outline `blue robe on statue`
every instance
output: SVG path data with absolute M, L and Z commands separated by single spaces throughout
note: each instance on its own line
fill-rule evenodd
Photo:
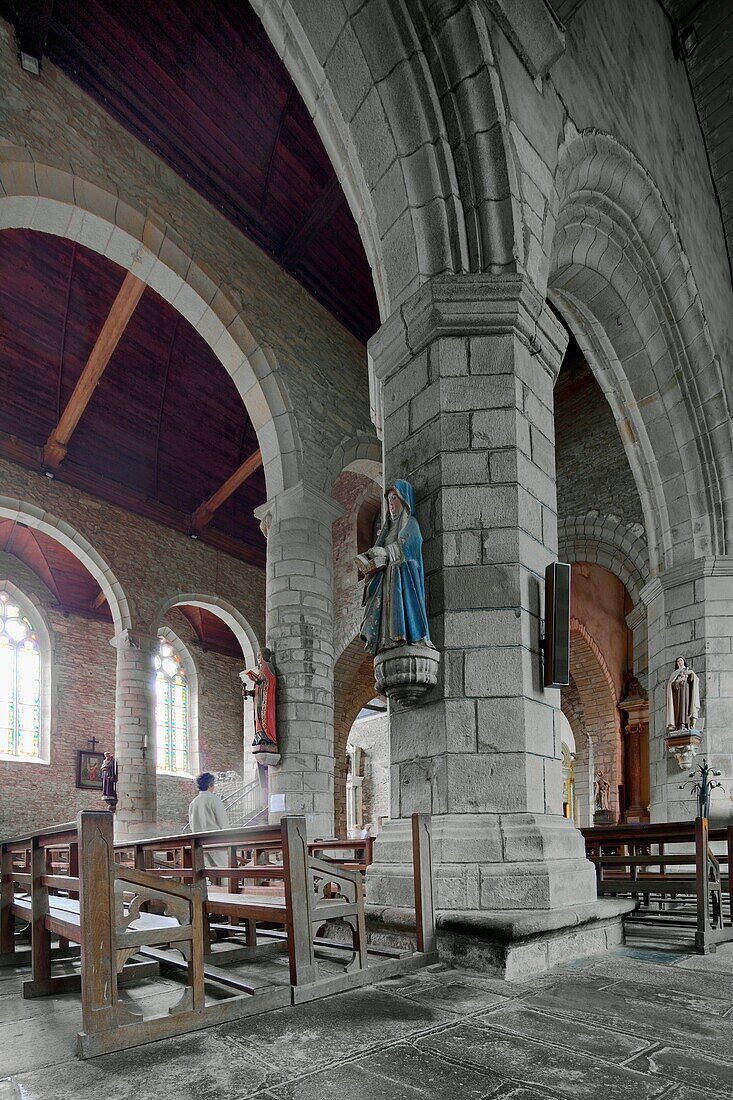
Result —
M 385 497 L 393 489 L 402 501 L 403 508 L 399 515 L 393 518 L 388 516 L 375 545 L 386 549 L 391 557 L 385 568 L 373 574 L 366 583 L 364 593 L 364 615 L 360 635 L 365 643 L 365 649 L 373 654 L 385 649 L 430 640 L 426 603 L 422 545 L 423 541 L 418 522 L 414 515 L 414 489 L 408 481 L 397 480 L 385 491 Z

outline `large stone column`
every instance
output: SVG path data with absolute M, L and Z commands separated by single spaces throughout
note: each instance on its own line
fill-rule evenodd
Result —
M 648 696 L 637 680 L 633 680 L 626 696 L 619 704 L 619 709 L 627 714 L 624 733 L 625 761 L 626 803 L 625 819 L 627 823 L 647 821 L 649 817 L 643 797 L 642 752 L 642 742 L 648 742 L 649 720 Z
M 116 636 L 111 643 L 117 651 L 115 726 L 115 754 L 119 772 L 118 803 L 115 819 L 116 833 L 121 840 L 134 839 L 154 835 L 157 812 L 156 789 L 156 753 L 155 688 L 153 658 L 158 642 L 157 637 L 126 629 Z
M 267 536 L 266 626 L 267 644 L 272 650 L 278 678 L 277 712 L 278 733 L 282 762 L 269 772 L 270 821 L 279 820 L 283 813 L 304 814 L 311 838 L 332 836 L 334 823 L 333 564 L 331 526 L 342 510 L 331 498 L 300 483 L 255 510 Z
M 696 815 L 696 802 L 689 788 L 688 769 L 682 771 L 665 746 L 665 702 L 666 684 L 677 656 L 684 656 L 700 678 L 703 741 L 699 753 L 708 757 L 711 764 L 722 772 L 720 779 L 724 789 L 713 792 L 710 819 L 718 823 L 730 822 L 733 814 L 733 557 L 697 558 L 669 570 L 655 579 L 642 590 L 642 598 L 648 609 L 650 727 L 651 821 L 689 820 Z M 680 791 L 680 785 L 687 782 L 687 788 Z
M 595 899 L 595 881 L 579 832 L 562 815 L 562 773 L 559 690 L 543 690 L 539 646 L 544 567 L 557 556 L 557 536 L 554 449 L 553 385 L 568 338 L 533 286 L 519 277 L 462 276 L 434 278 L 392 316 L 369 344 L 374 373 L 373 398 L 382 411 L 386 482 L 397 476 L 413 481 L 423 535 L 431 630 L 442 657 L 439 685 L 413 708 L 391 707 L 391 821 L 378 840 L 376 863 L 369 876 L 369 902 L 408 907 L 412 902 L 408 817 L 415 811 L 431 812 L 437 907 L 444 910 L 552 909 Z

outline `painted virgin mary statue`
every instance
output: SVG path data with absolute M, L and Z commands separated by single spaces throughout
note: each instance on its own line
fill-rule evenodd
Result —
M 360 635 L 368 652 L 374 654 L 396 647 L 421 643 L 431 645 L 427 615 L 421 532 L 414 514 L 414 490 L 409 482 L 396 479 L 385 492 L 388 508 L 388 514 L 375 545 L 357 558 L 357 563 L 366 576 L 363 601 L 364 615 Z
M 675 662 L 675 668 L 667 683 L 666 698 L 666 725 L 668 730 L 695 729 L 700 707 L 700 699 L 699 678 L 683 657 L 678 657 Z

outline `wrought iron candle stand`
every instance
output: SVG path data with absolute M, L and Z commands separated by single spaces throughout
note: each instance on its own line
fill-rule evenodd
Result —
M 698 817 L 707 819 L 709 815 L 710 797 L 712 790 L 722 787 L 721 783 L 712 781 L 713 777 L 721 776 L 721 772 L 710 767 L 706 758 L 703 758 L 702 763 L 698 765 L 696 770 L 689 773 L 689 778 L 698 780 L 692 786 L 692 793 L 696 794 L 698 805 Z M 688 784 L 680 784 L 679 789 L 684 790 Z

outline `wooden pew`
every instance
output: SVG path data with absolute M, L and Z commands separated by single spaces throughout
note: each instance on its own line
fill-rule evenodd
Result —
M 707 819 L 699 818 L 693 822 L 599 826 L 582 830 L 586 843 L 586 855 L 596 866 L 598 895 L 623 895 L 639 898 L 642 915 L 626 918 L 629 922 L 645 920 L 673 927 L 694 927 L 695 948 L 702 953 L 714 952 L 718 943 L 733 940 L 733 898 L 731 894 L 731 868 L 733 864 L 733 827 L 710 829 Z M 681 905 L 694 902 L 694 918 L 687 917 L 684 912 L 664 912 L 663 907 L 669 899 Z M 724 909 L 723 896 L 728 892 L 727 920 Z M 659 912 L 652 917 L 651 903 L 659 905 Z M 713 852 L 712 844 L 725 847 L 724 851 Z
M 207 880 L 223 869 L 203 866 L 206 849 L 229 845 L 232 836 L 189 834 L 186 838 L 191 866 L 174 856 L 171 867 L 146 869 L 114 860 L 111 813 L 82 810 L 76 823 L 45 830 L 36 836 L 2 843 L 2 894 L 0 899 L 3 963 L 16 962 L 12 924 L 17 917 L 32 922 L 32 977 L 23 984 L 23 996 L 34 997 L 81 989 L 82 1027 L 76 1045 L 81 1058 L 130 1047 L 404 973 L 436 960 L 429 845 L 429 819 L 422 816 L 415 830 L 416 903 L 419 927 L 428 927 L 416 953 L 374 948 L 368 959 L 361 873 L 309 854 L 304 818 L 286 817 L 276 828 L 280 846 L 260 828 L 236 839 L 237 850 L 282 853 L 282 863 L 232 868 L 231 873 L 278 878 L 280 896 L 219 893 L 207 897 Z M 249 922 L 256 933 L 257 921 L 282 927 L 289 959 L 289 984 L 277 984 L 269 978 L 252 983 L 206 961 L 206 916 L 214 913 Z M 144 1018 L 117 998 L 120 974 L 133 955 L 157 961 L 185 980 L 181 998 L 165 1015 Z M 52 939 L 56 936 L 81 946 L 81 973 L 53 974 Z M 351 945 L 318 941 L 317 933 L 327 921 L 338 917 L 351 931 Z M 141 842 L 143 848 L 176 852 L 180 837 Z M 333 968 L 333 955 L 344 951 L 351 957 L 343 967 Z M 317 957 L 326 948 L 330 958 L 330 971 L 322 971 Z M 209 985 L 224 999 L 206 1004 L 206 989 Z M 60 865 L 78 874 L 55 874 Z M 152 905 L 163 911 L 145 912 Z M 172 954 L 183 951 L 184 961 Z

